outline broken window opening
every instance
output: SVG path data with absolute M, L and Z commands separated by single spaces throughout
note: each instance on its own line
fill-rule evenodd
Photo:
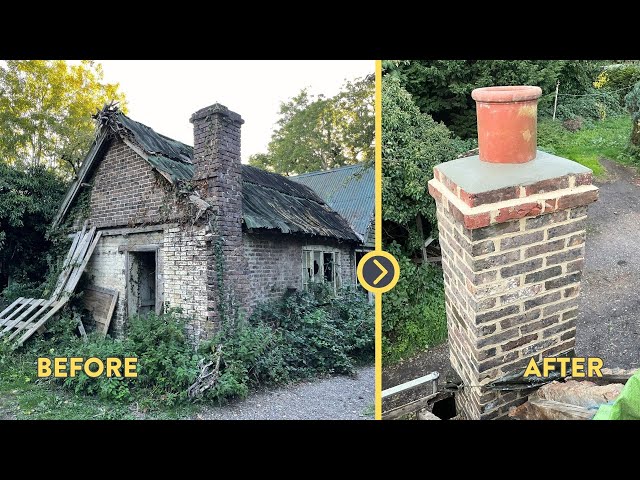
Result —
M 152 312 L 156 312 L 157 267 L 156 251 L 145 251 L 143 252 L 129 252 L 130 258 L 128 298 L 129 315 L 142 315 Z
M 340 252 L 327 250 L 303 249 L 303 290 L 308 290 L 310 284 L 315 283 L 329 283 L 333 288 L 335 294 L 342 285 L 342 280 L 340 272 Z

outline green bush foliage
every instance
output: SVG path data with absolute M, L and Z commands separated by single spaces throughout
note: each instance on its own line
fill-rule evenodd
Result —
M 402 359 L 441 343 L 447 338 L 447 330 L 442 269 L 431 265 L 417 265 L 403 254 L 399 245 L 393 244 L 387 249 L 397 258 L 400 268 L 400 278 L 395 288 L 384 294 L 382 304 L 383 332 L 383 364 L 392 364 Z
M 133 398 L 141 395 L 153 397 L 162 403 L 169 404 L 186 399 L 186 390 L 196 377 L 198 370 L 197 363 L 199 358 L 185 333 L 185 318 L 175 309 L 163 315 L 151 314 L 135 317 L 130 320 L 126 339 L 122 340 L 90 334 L 86 343 L 77 334 L 77 322 L 70 315 L 64 315 L 49 323 L 47 332 L 41 336 L 34 337 L 22 350 L 22 354 L 35 360 L 38 356 L 59 357 L 96 357 L 104 360 L 109 357 L 138 357 L 137 378 L 108 377 L 104 376 L 92 378 L 81 372 L 74 377 L 60 378 L 54 380 L 76 393 L 95 395 L 107 400 L 118 401 L 129 401 Z
M 608 91 L 618 97 L 620 105 L 624 105 L 625 96 L 636 83 L 640 82 L 640 63 L 635 62 L 615 64 L 604 67 L 594 83 L 596 88 Z
M 148 387 L 156 394 L 160 394 L 169 397 L 173 395 L 183 395 L 187 388 L 195 379 L 198 372 L 197 365 L 198 357 L 186 334 L 186 320 L 179 310 L 171 310 L 165 314 L 159 316 L 152 312 L 146 315 L 133 317 L 129 322 L 126 341 L 139 359 L 139 376 L 137 382 L 141 387 Z
M 30 291 L 44 280 L 48 270 L 52 243 L 47 237 L 47 231 L 57 211 L 59 204 L 66 189 L 66 184 L 54 171 L 39 167 L 32 167 L 22 170 L 0 162 L 0 290 L 5 286 L 9 275 L 18 285 L 2 296 L 4 302 L 18 298 L 11 296 L 19 293 L 20 287 Z
M 427 182 L 433 178 L 433 167 L 438 164 L 455 158 L 458 152 L 453 142 L 451 133 L 444 124 L 436 122 L 428 115 L 421 113 L 410 94 L 403 88 L 397 78 L 387 76 L 383 78 L 382 93 L 382 102 L 384 117 L 382 132 L 382 146 L 383 170 L 382 193 L 384 205 L 383 212 L 383 219 L 403 225 L 410 233 L 408 248 L 417 248 L 421 241 L 416 225 L 416 217 L 420 215 L 427 220 L 426 233 L 437 233 L 437 222 L 435 212 L 435 203 L 428 192 Z M 458 148 L 465 149 L 470 145 L 459 142 Z
M 374 312 L 365 295 L 346 288 L 338 294 L 338 298 L 332 298 L 327 289 L 320 287 L 311 291 L 286 293 L 281 299 L 266 303 L 258 307 L 249 319 L 237 317 L 224 322 L 216 335 L 203 349 L 210 356 L 222 345 L 220 378 L 216 385 L 206 395 L 221 402 L 231 397 L 244 397 L 254 387 L 282 384 L 323 374 L 352 373 L 356 363 L 373 359 L 374 333 Z
M 568 95 L 560 95 L 558 102 L 556 114 L 557 119 L 562 120 L 580 117 L 587 120 L 596 121 L 623 114 L 624 110 L 617 95 L 611 92 L 604 90 L 597 90 L 594 88 L 589 88 L 582 94 L 578 96 Z M 540 115 L 548 117 L 552 115 L 552 107 L 548 106 L 540 110 Z
M 630 141 L 630 152 L 636 159 L 640 159 L 640 81 L 634 85 L 634 86 L 625 97 L 625 105 L 627 109 L 631 114 L 632 118 L 632 127 Z
M 600 69 L 600 62 L 579 60 L 413 60 L 411 61 L 384 61 L 385 78 L 391 76 L 398 78 L 405 89 L 410 93 L 421 112 L 431 115 L 437 121 L 442 121 L 457 135 L 463 138 L 472 138 L 476 136 L 476 127 L 475 104 L 470 94 L 474 88 L 497 85 L 536 85 L 542 88 L 543 96 L 540 100 L 539 107 L 541 112 L 547 112 L 553 107 L 553 94 L 558 80 L 561 85 L 561 92 L 565 94 L 583 94 L 594 88 L 592 84 Z
M 357 362 L 373 359 L 374 315 L 365 295 L 345 288 L 336 299 L 323 287 L 311 292 L 296 292 L 285 295 L 282 299 L 264 304 L 248 319 L 235 315 L 224 321 L 212 340 L 196 351 L 186 336 L 186 320 L 178 309 L 162 315 L 149 314 L 132 318 L 129 323 L 126 337 L 123 341 L 91 334 L 85 343 L 77 334 L 77 323 L 68 314 L 51 323 L 45 335 L 36 337 L 21 349 L 19 357 L 31 364 L 34 371 L 37 356 L 57 357 L 138 358 L 138 378 L 104 377 L 91 378 L 82 371 L 74 377 L 58 378 L 53 381 L 78 394 L 86 394 L 117 402 L 128 402 L 136 398 L 172 406 L 187 399 L 187 389 L 195 380 L 200 370 L 199 361 L 215 360 L 214 352 L 221 346 L 220 378 L 207 393 L 207 397 L 222 402 L 234 397 L 245 397 L 250 390 L 261 386 L 278 385 L 323 374 L 351 374 Z M 12 360 L 4 343 L 0 353 L 0 366 Z

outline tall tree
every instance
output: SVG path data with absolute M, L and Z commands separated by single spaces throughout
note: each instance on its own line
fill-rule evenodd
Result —
M 337 95 L 328 98 L 323 95 L 313 96 L 306 89 L 280 106 L 279 119 L 266 153 L 252 155 L 249 160 L 250 164 L 284 174 L 292 174 L 332 168 L 364 161 L 373 161 L 374 153 L 374 100 L 375 84 L 371 77 L 347 81 Z
M 57 211 L 59 204 L 66 189 L 66 185 L 55 172 L 42 166 L 31 166 L 23 170 L 0 162 L 0 292 L 7 285 L 9 277 L 21 283 L 38 282 L 42 280 L 47 271 L 47 254 L 51 246 L 51 241 L 46 238 L 46 233 Z
M 403 88 L 397 78 L 390 76 L 385 76 L 382 83 L 382 103 L 383 113 L 382 136 L 382 186 L 383 220 L 392 222 L 405 228 L 410 236 L 403 247 L 409 253 L 421 249 L 424 241 L 424 235 L 430 232 L 434 237 L 437 230 L 435 203 L 428 191 L 427 182 L 433 178 L 433 167 L 439 163 L 454 159 L 459 152 L 459 148 L 452 139 L 451 133 L 445 125 L 434 121 L 429 115 L 421 113 L 410 94 Z
M 119 91 L 119 84 L 104 83 L 101 65 L 90 61 L 84 61 L 73 65 L 61 60 L 53 61 L 30 60 L 26 61 L 10 60 L 0 64 L 0 161 L 22 168 L 41 165 L 55 168 L 67 175 L 77 169 L 90 144 L 95 128 L 91 115 L 107 102 L 118 101 L 121 108 L 126 108 L 124 95 Z

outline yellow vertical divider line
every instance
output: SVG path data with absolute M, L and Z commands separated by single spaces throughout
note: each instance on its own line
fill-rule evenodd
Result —
M 382 83 L 382 64 L 381 60 L 376 60 L 375 65 L 375 250 L 382 251 Z M 382 401 L 381 397 L 382 385 L 382 293 L 375 293 L 375 420 L 381 420 L 382 414 Z

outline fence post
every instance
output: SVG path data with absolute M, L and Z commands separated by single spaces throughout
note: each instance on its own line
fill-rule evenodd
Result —
M 556 117 L 556 113 L 558 97 L 559 87 L 559 81 L 557 81 L 556 89 L 555 94 L 554 106 L 553 115 L 553 119 L 555 122 Z

